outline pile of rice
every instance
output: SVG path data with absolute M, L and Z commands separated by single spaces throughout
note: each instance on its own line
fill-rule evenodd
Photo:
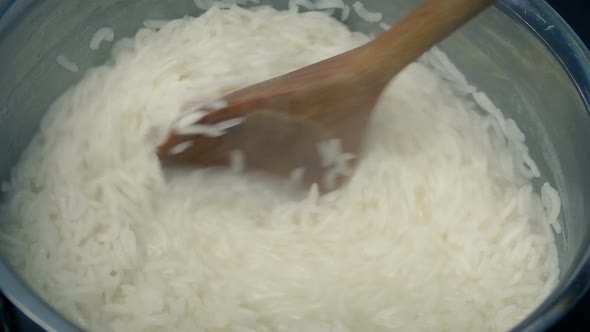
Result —
M 1 212 L 12 221 L 2 228 L 2 252 L 29 283 L 53 306 L 83 328 L 94 331 L 359 331 L 501 331 L 512 327 L 533 310 L 556 285 L 559 271 L 552 224 L 558 232 L 559 195 L 546 183 L 543 198 L 533 189 L 531 178 L 539 175 L 527 152 L 521 132 L 480 92 L 470 86 L 436 49 L 405 70 L 390 85 L 374 113 L 358 168 L 345 187 L 320 197 L 315 189 L 303 195 L 286 189 L 274 179 L 216 169 L 163 171 L 155 154 L 154 131 L 166 128 L 189 106 L 312 63 L 365 43 L 369 39 L 323 13 L 232 8 L 223 10 L 215 6 L 198 18 L 189 17 L 140 29 L 135 38 L 117 41 L 110 64 L 89 70 L 81 81 L 56 100 L 43 120 L 41 129 L 27 150 L 6 187 L 9 197 Z

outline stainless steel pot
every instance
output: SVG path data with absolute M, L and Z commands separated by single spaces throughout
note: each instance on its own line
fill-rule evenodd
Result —
M 503 0 L 442 44 L 442 48 L 473 84 L 481 88 L 511 118 L 515 119 L 527 137 L 527 143 L 544 176 L 557 187 L 563 202 L 562 212 L 563 234 L 557 238 L 560 259 L 561 281 L 550 297 L 514 330 L 521 331 L 535 331 L 544 329 L 570 309 L 590 285 L 590 177 L 586 174 L 590 166 L 590 54 L 566 23 L 542 0 Z M 200 13 L 190 0 L 112 0 L 90 1 L 66 0 L 39 1 L 31 0 L 0 0 L 0 151 L 0 179 L 7 179 L 11 168 L 38 128 L 40 120 L 50 104 L 65 88 L 80 79 L 82 73 L 71 74 L 58 67 L 55 62 L 57 54 L 66 53 L 74 57 L 82 69 L 103 63 L 108 56 L 108 50 L 93 52 L 87 47 L 90 37 L 100 26 L 109 25 L 115 29 L 117 37 L 132 36 L 145 19 L 168 19 Z M 30 318 L 49 331 L 79 331 L 75 326 L 60 316 L 33 292 L 4 260 L 0 258 L 0 287 L 9 299 Z M 395 1 L 363 0 L 368 9 L 381 11 L 389 24 L 420 1 Z M 378 32 L 378 26 L 353 16 L 346 22 L 354 29 L 365 32 Z M 286 8 L 287 0 L 263 1 L 279 8 Z M 356 0 L 345 0 L 349 5 Z

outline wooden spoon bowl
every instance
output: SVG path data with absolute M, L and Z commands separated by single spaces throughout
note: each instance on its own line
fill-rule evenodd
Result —
M 322 191 L 331 190 L 343 182 L 344 177 L 326 182 L 326 175 L 333 166 L 324 159 L 318 148 L 321 143 L 338 140 L 343 153 L 358 155 L 370 115 L 385 87 L 398 72 L 425 52 L 493 3 L 493 0 L 428 0 L 390 29 L 372 41 L 358 48 L 267 81 L 234 92 L 221 98 L 217 107 L 202 107 L 196 110 L 202 114 L 195 124 L 214 126 L 229 120 L 244 119 L 237 125 L 223 130 L 223 135 L 188 134 L 173 130 L 168 138 L 158 149 L 158 155 L 163 163 L 186 163 L 201 166 L 214 166 L 229 165 L 233 152 L 240 151 L 245 157 L 247 168 L 261 170 L 284 177 L 291 175 L 295 169 L 304 168 L 303 182 L 307 184 L 318 183 Z M 180 144 L 188 147 L 182 151 L 177 151 Z

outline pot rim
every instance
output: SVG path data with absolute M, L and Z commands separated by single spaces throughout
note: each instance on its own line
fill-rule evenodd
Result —
M 543 0 L 505 0 L 497 2 L 497 7 L 515 21 L 525 27 L 539 39 L 552 54 L 567 74 L 576 88 L 588 115 L 590 115 L 590 53 L 588 49 L 572 29 L 557 12 Z M 560 282 L 559 286 L 524 320 L 514 327 L 512 331 L 545 331 L 572 309 L 582 298 L 590 288 L 590 246 L 577 253 L 577 265 L 573 272 Z M 590 243 L 590 238 L 586 234 L 585 243 Z

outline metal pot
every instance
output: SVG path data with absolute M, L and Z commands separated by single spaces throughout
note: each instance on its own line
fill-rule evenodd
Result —
M 585 173 L 590 167 L 590 152 L 586 144 L 590 141 L 590 53 L 561 18 L 542 0 L 503 0 L 443 43 L 441 47 L 466 75 L 469 81 L 483 90 L 509 117 L 514 119 L 526 135 L 531 154 L 545 177 L 535 185 L 546 179 L 556 186 L 562 198 L 562 221 L 564 232 L 557 237 L 561 274 L 558 286 L 539 308 L 515 328 L 516 332 L 544 330 L 570 309 L 590 286 L 590 177 Z M 40 120 L 50 104 L 65 88 L 79 80 L 83 72 L 71 74 L 56 66 L 55 59 L 58 54 L 66 53 L 74 57 L 82 69 L 101 64 L 108 56 L 108 50 L 92 51 L 87 46 L 94 31 L 105 25 L 113 26 L 118 37 L 131 36 L 141 26 L 144 19 L 168 19 L 200 13 L 190 0 L 113 0 L 91 1 L 63 0 L 58 1 L 0 0 L 0 149 L 0 180 L 6 179 L 12 167 L 37 130 Z M 4 259 L 0 259 L 0 286 L 3 292 L 24 314 L 48 331 L 79 331 L 76 327 L 47 305 L 11 268 Z M 389 24 L 402 16 L 420 1 L 397 1 L 363 0 L 368 9 L 381 11 Z M 352 17 L 346 22 L 355 30 L 378 33 L 378 25 Z M 263 1 L 263 5 L 269 3 L 278 8 L 286 8 L 287 0 Z M 356 0 L 344 0 L 350 5 Z

